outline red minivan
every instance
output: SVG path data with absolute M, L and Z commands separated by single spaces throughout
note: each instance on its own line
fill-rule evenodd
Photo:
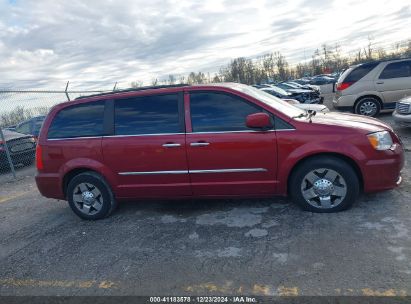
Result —
M 300 109 L 262 91 L 242 84 L 228 83 L 211 85 L 188 85 L 133 89 L 84 97 L 55 106 L 46 118 L 38 140 L 36 159 L 38 172 L 35 180 L 40 191 L 45 197 L 67 200 L 73 211 L 83 219 L 99 219 L 108 216 L 121 200 L 159 198 L 167 199 L 200 198 L 267 197 L 288 195 L 303 209 L 315 212 L 332 212 L 344 210 L 351 206 L 361 191 L 370 192 L 392 189 L 401 182 L 400 172 L 404 163 L 402 144 L 390 126 L 376 119 L 341 113 L 317 113 Z

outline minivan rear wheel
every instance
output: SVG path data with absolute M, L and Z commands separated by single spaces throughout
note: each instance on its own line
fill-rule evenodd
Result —
M 346 162 L 340 159 L 332 157 L 314 158 L 305 162 L 298 167 L 291 177 L 289 186 L 290 188 L 290 195 L 293 201 L 303 209 L 308 211 L 322 213 L 338 212 L 349 208 L 355 201 L 358 196 L 360 190 L 359 185 L 359 180 L 357 175 L 353 168 Z
M 67 198 L 70 206 L 74 213 L 83 219 L 90 220 L 94 220 L 101 219 L 108 216 L 117 206 L 113 193 L 107 183 L 102 176 L 94 172 L 85 172 L 75 176 L 69 183 L 67 189 Z
M 372 97 L 366 97 L 359 100 L 354 109 L 355 113 L 361 115 L 374 117 L 378 115 L 380 113 L 381 107 L 380 103 L 376 98 Z

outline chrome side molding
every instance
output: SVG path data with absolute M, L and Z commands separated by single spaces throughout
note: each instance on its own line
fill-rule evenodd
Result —
M 148 171 L 126 172 L 119 172 L 118 174 L 123 176 L 136 175 L 148 175 L 169 174 L 197 174 L 218 173 L 235 173 L 256 172 L 267 172 L 268 170 L 264 168 L 240 168 L 236 169 L 221 169 L 199 170 L 183 170 L 161 171 Z

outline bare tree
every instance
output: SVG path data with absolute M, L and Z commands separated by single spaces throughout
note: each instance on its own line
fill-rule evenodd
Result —
M 138 81 L 134 81 L 131 83 L 131 87 L 134 88 L 138 88 L 143 86 L 143 81 L 140 81 L 136 80 Z
M 168 84 L 173 85 L 174 83 L 175 85 L 176 79 L 174 75 L 170 74 L 168 77 Z
M 151 81 L 151 85 L 153 86 L 157 86 L 158 84 L 158 79 L 157 78 L 153 78 Z

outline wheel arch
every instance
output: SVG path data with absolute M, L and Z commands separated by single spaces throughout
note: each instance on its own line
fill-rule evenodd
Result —
M 296 162 L 290 171 L 287 178 L 287 194 L 289 194 L 290 188 L 290 183 L 293 175 L 304 163 L 316 158 L 329 157 L 338 159 L 345 162 L 346 163 L 352 167 L 357 176 L 359 180 L 360 187 L 360 191 L 363 191 L 364 187 L 364 180 L 362 172 L 360 168 L 356 162 L 351 158 L 345 155 L 339 153 L 331 152 L 322 152 L 324 153 L 319 153 L 310 155 L 303 158 Z

